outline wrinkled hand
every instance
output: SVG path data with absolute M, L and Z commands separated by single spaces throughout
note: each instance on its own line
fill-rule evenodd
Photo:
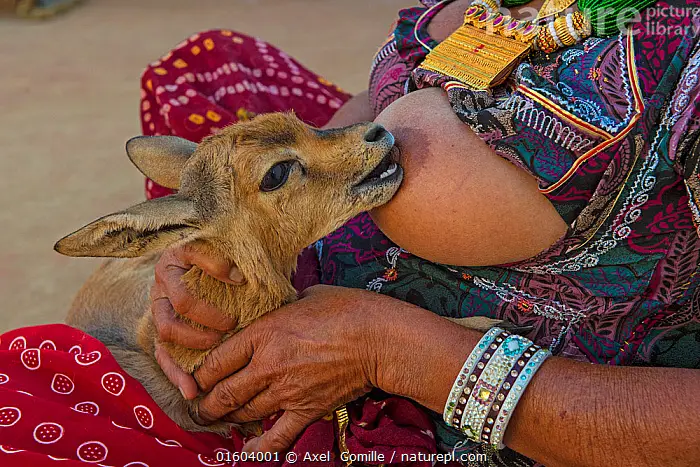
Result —
M 207 303 L 192 296 L 181 281 L 181 276 L 195 265 L 219 280 L 233 284 L 241 284 L 244 280 L 238 269 L 224 262 L 204 256 L 190 246 L 182 246 L 166 250 L 155 267 L 155 282 L 151 290 L 151 310 L 160 341 L 197 349 L 207 349 L 218 343 L 224 333 L 235 328 L 237 323 L 232 319 Z M 156 359 L 171 382 L 178 387 L 186 399 L 193 399 L 198 393 L 196 382 L 191 376 L 180 369 L 162 346 L 156 345 Z M 179 319 L 178 315 L 211 329 L 206 331 L 196 329 Z
M 221 419 L 238 423 L 260 420 L 283 410 L 283 414 L 273 427 L 262 436 L 248 442 L 245 447 L 246 452 L 271 452 L 287 449 L 309 424 L 331 413 L 338 407 L 359 397 L 370 390 L 376 375 L 377 347 L 373 327 L 380 306 L 374 306 L 381 296 L 365 291 L 326 286 L 318 286 L 308 289 L 299 300 L 261 318 L 230 338 L 211 353 L 194 375 L 202 390 L 209 393 L 200 401 L 198 414 L 205 422 Z
M 394 328 L 395 323 L 386 311 L 402 302 L 371 292 L 339 287 L 317 286 L 306 290 L 299 300 L 261 318 L 217 347 L 193 376 L 181 370 L 162 346 L 156 346 L 156 358 L 170 381 L 179 387 L 185 398 L 194 399 L 201 390 L 208 393 L 200 402 L 198 414 L 204 423 L 222 419 L 237 423 L 261 420 L 281 410 L 285 412 L 268 432 L 246 444 L 245 450 L 268 452 L 285 450 L 308 425 L 329 414 L 342 405 L 356 399 L 373 387 L 381 387 L 378 380 L 387 380 L 379 374 L 378 363 L 390 345 L 378 330 Z M 180 279 L 194 264 L 221 281 L 239 285 L 245 280 L 235 267 L 200 254 L 190 246 L 166 250 L 156 266 L 156 280 L 151 292 L 153 318 L 161 341 L 198 349 L 208 349 L 217 344 L 225 333 L 235 328 L 237 323 L 210 305 L 193 297 Z M 207 331 L 198 330 L 180 320 L 178 315 L 207 327 Z

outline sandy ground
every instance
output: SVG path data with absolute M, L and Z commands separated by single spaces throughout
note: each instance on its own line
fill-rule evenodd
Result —
M 47 22 L 0 18 L 0 291 L 0 332 L 25 325 L 62 321 L 75 293 L 99 260 L 65 258 L 52 251 L 54 241 L 99 216 L 125 207 L 143 199 L 142 180 L 123 152 L 124 141 L 138 133 L 139 78 L 142 68 L 194 32 L 218 27 L 234 29 L 266 39 L 349 91 L 356 92 L 366 87 L 366 77 L 372 55 L 385 36 L 399 8 L 412 4 L 407 0 L 91 0 L 68 14 Z

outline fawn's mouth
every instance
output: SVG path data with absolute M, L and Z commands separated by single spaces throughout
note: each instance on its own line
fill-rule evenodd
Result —
M 352 189 L 353 194 L 364 196 L 367 195 L 376 195 L 372 198 L 378 198 L 376 202 L 386 202 L 391 198 L 398 188 L 403 178 L 403 170 L 399 164 L 395 161 L 394 155 L 395 147 L 392 146 L 386 153 L 380 162 L 355 185 Z

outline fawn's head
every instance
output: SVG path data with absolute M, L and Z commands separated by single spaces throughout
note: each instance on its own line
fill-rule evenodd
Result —
M 232 125 L 196 144 L 177 137 L 163 136 L 134 138 L 127 143 L 127 154 L 141 172 L 161 185 L 178 190 L 176 195 L 147 201 L 97 220 L 60 240 L 55 246 L 57 252 L 70 256 L 133 257 L 159 251 L 172 244 L 196 242 L 237 265 L 246 279 L 254 281 L 259 271 L 267 266 L 285 275 L 291 274 L 298 253 L 305 247 L 332 231 L 357 214 L 388 202 L 397 190 L 402 180 L 402 170 L 392 159 L 395 138 L 380 125 L 365 123 L 334 130 L 320 130 L 308 127 L 290 113 L 273 113 L 259 116 L 248 122 Z

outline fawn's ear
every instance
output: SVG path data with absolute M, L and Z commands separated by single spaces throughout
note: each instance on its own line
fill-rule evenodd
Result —
M 123 211 L 108 215 L 97 220 L 58 241 L 54 247 L 57 252 L 69 256 L 110 257 L 135 257 L 161 250 L 178 241 L 185 239 L 198 231 L 198 222 L 193 203 L 179 194 L 142 202 Z
M 197 144 L 182 138 L 171 136 L 141 136 L 130 139 L 126 144 L 126 152 L 132 162 L 144 175 L 162 186 L 172 189 L 178 189 L 180 184 L 180 178 L 182 170 L 187 161 L 197 148 Z

